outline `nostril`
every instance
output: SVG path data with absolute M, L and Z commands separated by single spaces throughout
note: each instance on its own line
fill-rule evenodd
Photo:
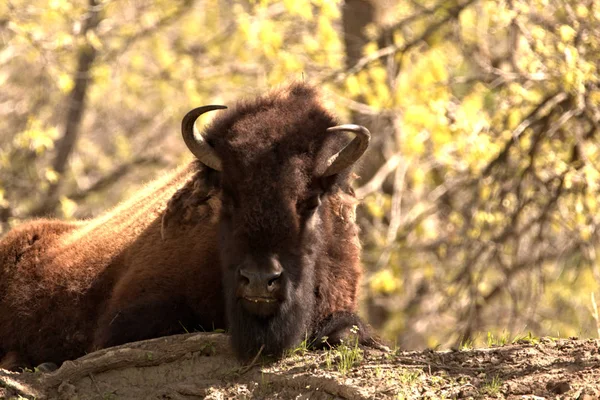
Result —
M 249 285 L 250 281 L 251 274 L 243 269 L 239 269 L 240 280 L 244 283 Z
M 276 281 L 280 278 L 281 274 L 281 272 L 277 272 L 272 274 L 271 274 L 270 278 L 268 281 L 268 286 L 271 287 L 273 286 Z
M 265 286 L 269 289 L 275 288 L 275 283 L 280 279 L 281 275 L 281 271 L 266 271 L 256 270 L 252 268 L 241 268 L 241 266 L 238 270 L 239 278 L 239 284 L 252 286 L 259 285 L 256 287 L 265 287 Z

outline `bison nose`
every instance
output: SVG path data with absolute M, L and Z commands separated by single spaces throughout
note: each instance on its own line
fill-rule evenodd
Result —
M 282 273 L 281 271 L 258 271 L 244 268 L 240 268 L 240 275 L 246 279 L 249 285 L 262 288 L 266 288 L 270 291 L 276 287 L 276 283 L 280 277 Z

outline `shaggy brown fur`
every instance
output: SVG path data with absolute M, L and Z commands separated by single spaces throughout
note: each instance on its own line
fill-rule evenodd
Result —
M 16 228 L 0 240 L 0 367 L 32 366 L 47 361 L 59 363 L 98 348 L 195 329 L 229 328 L 239 357 L 248 358 L 264 343 L 267 353 L 279 355 L 309 334 L 318 340 L 327 335 L 333 342 L 353 325 L 361 325 L 355 314 L 360 277 L 358 229 L 354 217 L 356 200 L 349 184 L 350 170 L 325 178 L 320 177 L 327 157 L 343 148 L 343 135 L 324 133 L 337 122 L 320 104 L 316 90 L 306 84 L 294 84 L 285 89 L 237 105 L 234 109 L 220 113 L 204 134 L 224 163 L 222 174 L 196 161 L 154 182 L 130 200 L 96 219 L 71 223 L 39 219 Z M 259 265 L 274 259 L 283 266 L 278 310 L 269 317 L 251 314 L 238 300 L 240 265 Z M 361 340 L 369 342 L 365 329 Z

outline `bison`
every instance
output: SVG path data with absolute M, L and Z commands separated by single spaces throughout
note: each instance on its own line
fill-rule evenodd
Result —
M 0 368 L 31 367 L 43 362 L 61 363 L 91 351 L 128 342 L 184 332 L 188 329 L 228 329 L 235 352 L 243 362 L 263 349 L 263 354 L 280 356 L 308 336 L 318 345 L 325 336 L 332 345 L 347 336 L 354 325 L 358 325 L 361 344 L 370 344 L 373 339 L 356 314 L 357 292 L 361 280 L 359 230 L 355 220 L 356 197 L 351 187 L 352 167 L 367 148 L 370 135 L 366 128 L 354 125 L 338 125 L 333 115 L 322 106 L 317 88 L 305 83 L 295 83 L 252 100 L 238 102 L 233 109 L 221 111 L 201 135 L 195 131 L 195 120 L 205 112 L 227 108 L 223 106 L 205 106 L 190 111 L 181 121 L 184 141 L 197 160 L 149 184 L 134 197 L 95 219 L 73 222 L 43 219 L 32 221 L 11 230 L 0 242 Z

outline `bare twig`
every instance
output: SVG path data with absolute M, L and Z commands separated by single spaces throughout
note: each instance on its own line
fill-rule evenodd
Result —
M 375 270 L 379 270 L 385 266 L 389 261 L 391 254 L 391 249 L 390 245 L 394 243 L 398 233 L 399 228 L 401 224 L 401 219 L 402 215 L 401 211 L 402 199 L 404 188 L 404 181 L 407 170 L 407 164 L 403 163 L 400 168 L 396 168 L 394 183 L 394 191 L 392 196 L 391 215 L 386 237 L 386 246 L 379 259 L 375 268 Z
M 355 190 L 356 196 L 359 198 L 363 198 L 372 193 L 379 190 L 384 182 L 388 175 L 398 168 L 398 166 L 403 162 L 403 158 L 398 152 L 388 159 L 379 169 L 371 179 L 370 181 Z
M 257 361 L 261 354 L 265 346 L 263 343 L 255 356 L 248 365 L 244 366 L 240 371 L 241 376 L 242 375 L 249 371 L 249 370 L 255 366 Z
M 562 91 L 548 96 L 541 101 L 521 122 L 512 132 L 512 137 L 505 145 L 503 150 L 499 153 L 497 157 L 490 162 L 482 171 L 482 176 L 485 176 L 489 174 L 495 166 L 505 160 L 513 144 L 517 143 L 523 132 L 535 122 L 539 120 L 549 113 L 544 114 L 544 110 L 551 110 L 561 103 L 568 100 L 568 95 Z
M 163 16 L 150 26 L 145 27 L 127 37 L 122 42 L 124 43 L 118 48 L 107 52 L 104 57 L 105 60 L 111 60 L 124 53 L 139 40 L 147 37 L 156 33 L 163 28 L 175 22 L 187 14 L 194 3 L 194 0 L 184 0 L 180 6 L 173 12 L 167 15 Z
M 332 91 L 328 91 L 328 95 L 332 96 L 336 102 L 346 107 L 351 110 L 362 114 L 376 117 L 381 115 L 387 111 L 384 110 L 380 110 L 373 107 L 367 104 L 354 100 L 348 98 L 340 95 Z

